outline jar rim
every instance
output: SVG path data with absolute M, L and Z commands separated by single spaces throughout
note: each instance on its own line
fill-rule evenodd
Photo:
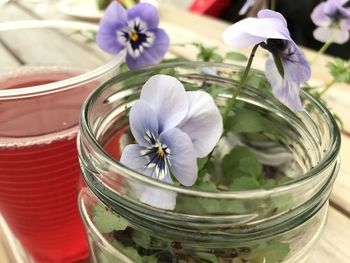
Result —
M 61 91 L 72 89 L 75 87 L 91 81 L 97 78 L 121 64 L 125 56 L 125 52 L 122 52 L 115 56 L 108 62 L 94 69 L 76 76 L 71 77 L 66 79 L 46 84 L 20 88 L 0 90 L 0 100 L 6 100 L 39 96 Z M 10 31 L 15 31 L 30 29 L 60 29 L 91 30 L 95 32 L 98 30 L 98 25 L 90 23 L 74 21 L 54 20 L 22 20 L 18 21 L 6 22 L 0 23 L 0 33 Z
M 230 69 L 231 67 L 244 68 L 233 64 L 205 62 L 187 61 L 164 63 L 122 73 L 112 78 L 100 86 L 88 97 L 83 106 L 80 117 L 80 132 L 83 137 L 98 154 L 107 163 L 117 172 L 121 174 L 126 178 L 135 180 L 153 187 L 159 188 L 181 194 L 206 198 L 227 199 L 242 199 L 262 197 L 268 195 L 272 195 L 294 189 L 306 184 L 315 178 L 319 174 L 332 164 L 336 159 L 339 153 L 341 140 L 340 131 L 336 122 L 329 110 L 324 105 L 311 95 L 301 89 L 301 94 L 307 98 L 322 114 L 330 128 L 331 137 L 330 148 L 323 158 L 311 170 L 307 171 L 304 175 L 282 185 L 269 189 L 260 189 L 248 190 L 213 192 L 168 184 L 161 181 L 150 178 L 127 167 L 109 155 L 98 141 L 94 134 L 88 121 L 88 113 L 90 107 L 99 95 L 107 88 L 113 85 L 113 84 L 126 78 L 150 71 L 157 70 L 164 68 L 170 68 L 195 65 L 197 67 L 218 67 Z M 81 149 L 78 142 L 78 150 L 81 154 Z M 106 186 L 109 191 L 114 191 L 110 187 Z M 101 180 L 100 184 L 105 184 Z M 254 71 L 260 72 L 258 69 Z

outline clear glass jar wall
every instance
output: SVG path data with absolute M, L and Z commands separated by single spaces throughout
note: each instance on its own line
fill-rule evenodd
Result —
M 233 116 L 243 109 L 257 114 L 273 128 L 262 131 L 229 133 L 221 139 L 213 155 L 215 162 L 220 163 L 224 155 L 237 145 L 243 145 L 255 154 L 261 163 L 267 176 L 287 175 L 292 179 L 264 189 L 229 191 L 223 186 L 218 190 L 200 190 L 161 183 L 129 169 L 118 162 L 124 146 L 133 142 L 128 125 L 128 110 L 139 97 L 141 87 L 150 76 L 157 74 L 166 74 L 175 76 L 182 82 L 187 90 L 217 88 L 219 92 L 215 99 L 219 108 L 225 106 L 240 78 L 242 68 L 231 65 L 191 62 L 180 62 L 160 65 L 118 75 L 97 89 L 86 102 L 82 110 L 78 148 L 82 172 L 85 183 L 79 194 L 80 211 L 88 234 L 92 256 L 96 262 L 231 262 L 239 263 L 274 262 L 303 262 L 319 237 L 325 224 L 329 195 L 339 167 L 338 155 L 340 144 L 340 135 L 336 123 L 326 108 L 303 91 L 301 95 L 305 108 L 304 112 L 294 112 L 285 107 L 272 96 L 262 72 L 256 71 L 252 73 L 232 112 Z M 172 210 L 159 209 L 140 202 L 136 187 L 147 187 L 176 194 L 176 207 Z M 215 174 L 206 175 L 221 177 L 219 168 Z

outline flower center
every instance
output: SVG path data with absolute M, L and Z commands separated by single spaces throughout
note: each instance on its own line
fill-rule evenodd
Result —
M 152 31 L 148 31 L 147 24 L 139 18 L 135 19 L 130 21 L 129 20 L 126 26 L 117 31 L 117 41 L 122 44 L 126 46 L 128 54 L 133 58 L 138 58 L 143 52 L 145 48 L 150 48 L 153 44 L 155 40 L 155 35 Z
M 158 146 L 158 149 L 156 153 L 159 157 L 164 157 L 165 155 L 165 154 L 161 146 Z
M 158 179 L 162 179 L 166 176 L 168 167 L 169 164 L 170 166 L 170 149 L 164 144 L 159 141 L 154 135 L 154 134 L 149 131 L 146 131 L 144 139 L 145 138 L 151 145 L 151 146 L 143 150 L 141 150 L 140 154 L 148 159 L 148 161 L 146 165 L 147 168 L 154 169 L 154 173 Z
M 139 37 L 139 34 L 135 32 L 131 32 L 130 35 L 130 37 L 131 41 L 135 42 L 138 41 Z

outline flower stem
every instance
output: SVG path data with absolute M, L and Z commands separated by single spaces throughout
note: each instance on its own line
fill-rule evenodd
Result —
M 241 92 L 242 88 L 246 81 L 255 55 L 256 51 L 260 44 L 256 44 L 253 48 L 252 50 L 242 77 L 239 83 L 239 85 L 237 89 L 234 89 L 234 91 L 230 100 L 227 106 L 223 116 L 223 123 L 225 124 L 228 118 L 229 114 L 235 103 L 237 98 Z
M 336 81 L 334 78 L 333 80 L 326 84 L 324 88 L 323 88 L 319 94 L 319 97 L 323 96 L 326 91 L 333 86 L 334 83 L 335 85 Z
M 242 77 L 239 83 L 238 89 L 234 89 L 231 99 L 228 104 L 224 113 L 223 118 L 224 128 L 230 112 L 235 103 L 237 98 L 241 91 L 247 79 L 256 51 L 260 44 L 256 44 L 253 48 L 252 50 Z M 215 149 L 215 146 L 214 149 L 208 154 L 206 162 L 203 167 L 199 172 L 201 172 L 206 169 L 209 163 Z M 221 136 L 221 139 L 225 134 L 225 130 L 224 132 Z
M 319 50 L 315 56 L 311 61 L 310 64 L 313 64 L 317 60 L 320 55 L 324 54 L 324 53 L 329 47 L 333 42 L 335 36 L 334 32 L 333 34 L 327 41 Z
M 275 0 L 271 0 L 270 3 L 270 9 L 272 10 L 276 10 L 276 1 Z

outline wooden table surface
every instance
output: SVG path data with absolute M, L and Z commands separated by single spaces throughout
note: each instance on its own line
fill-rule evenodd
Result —
M 347 197 L 350 192 L 350 164 L 349 160 L 350 152 L 350 115 L 348 111 L 350 107 L 350 89 L 349 85 L 337 85 L 329 91 L 326 97 L 328 104 L 332 109 L 344 121 L 344 128 L 342 134 L 342 142 L 341 153 L 342 163 L 338 177 L 335 183 L 331 197 L 331 206 L 329 210 L 329 217 L 326 229 L 317 247 L 311 256 L 309 263 L 329 263 L 333 262 L 342 263 L 350 262 L 350 198 Z M 196 15 L 187 13 L 183 11 L 167 5 L 160 5 L 159 8 L 161 16 L 161 26 L 166 29 L 170 36 L 173 44 L 179 43 L 198 42 L 205 43 L 206 46 L 217 46 L 224 51 L 230 50 L 222 43 L 221 34 L 228 25 L 224 22 L 205 17 L 200 17 Z M 59 12 L 56 5 L 57 1 L 51 0 L 40 6 L 34 6 L 30 4 L 19 1 L 10 1 L 10 3 L 0 7 L 0 22 L 7 21 L 34 19 L 56 19 L 75 20 L 75 18 L 65 15 Z M 328 82 L 330 78 L 325 65 L 331 58 L 323 55 L 312 68 L 312 81 L 316 83 Z M 0 235 L 0 263 L 12 263 L 19 262 L 14 258 L 11 247 L 2 229 Z M 174 54 L 183 56 L 194 59 L 195 50 L 189 47 L 187 48 L 172 46 L 170 51 Z M 0 42 L 0 68 L 5 63 L 15 63 L 15 59 L 3 49 Z M 257 58 L 254 62 L 253 67 L 263 69 L 265 59 L 262 53 L 258 53 Z M 314 58 L 315 53 L 305 49 L 306 56 L 310 59 Z M 246 49 L 241 51 L 248 52 Z

